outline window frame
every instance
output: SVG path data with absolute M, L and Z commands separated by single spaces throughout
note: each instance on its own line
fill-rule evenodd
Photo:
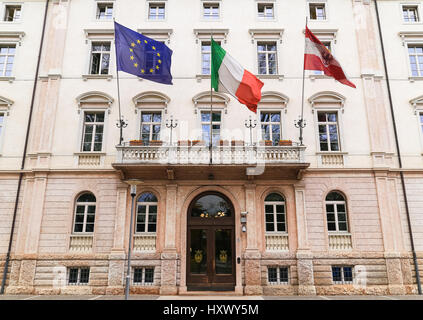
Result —
M 421 4 L 419 3 L 400 3 L 399 8 L 400 13 L 400 17 L 402 24 L 409 24 L 413 25 L 417 24 L 421 24 L 423 23 L 421 15 Z M 415 7 L 417 12 L 417 20 L 415 21 L 405 21 L 404 18 L 404 8 L 406 7 Z
M 72 234 L 75 235 L 93 235 L 95 231 L 96 230 L 95 225 L 97 210 L 97 199 L 93 193 L 91 192 L 82 192 L 76 197 L 74 205 L 74 214 L 73 221 Z M 83 206 L 84 208 L 83 219 L 82 227 L 83 225 L 82 231 L 75 231 L 76 223 L 76 218 L 77 214 L 78 206 Z M 88 207 L 90 206 L 94 206 L 95 210 L 94 209 L 94 214 L 93 231 L 86 231 L 87 221 L 88 211 Z M 90 194 L 96 198 L 96 202 L 78 202 L 79 198 L 85 194 Z
M 132 285 L 137 286 L 154 286 L 155 284 L 155 280 L 154 278 L 155 274 L 155 270 L 154 266 L 150 267 L 144 266 L 135 266 L 133 267 L 132 268 L 132 275 L 131 279 Z M 146 277 L 145 277 L 147 268 L 148 269 L 151 270 L 153 270 L 153 281 L 151 282 L 147 282 L 145 281 Z M 141 282 L 135 282 L 135 274 L 136 270 L 141 270 Z
M 145 113 L 149 113 L 153 114 L 156 113 L 156 114 L 160 113 L 160 117 L 161 119 L 160 123 L 152 121 L 147 123 L 150 127 L 149 138 L 148 142 L 152 141 L 153 140 L 159 140 L 163 133 L 164 127 L 164 112 L 163 108 L 152 109 L 144 108 L 138 108 L 139 116 L 139 128 L 138 135 L 140 139 L 144 141 L 142 137 L 143 115 Z M 157 125 L 159 123 L 160 126 L 160 130 L 158 134 L 158 139 L 151 139 L 151 138 L 153 134 L 152 130 L 152 126 Z
M 18 47 L 16 42 L 0 42 L 0 50 L 2 46 L 3 47 L 8 47 L 8 49 L 9 51 L 10 47 L 14 46 L 15 51 L 14 51 L 13 55 L 5 54 L 1 54 L 0 52 L 0 56 L 5 56 L 5 61 L 9 59 L 7 58 L 13 56 L 12 69 L 10 72 L 10 75 L 6 75 L 7 62 L 6 64 L 5 62 L 4 64 L 3 70 L 0 70 L 0 78 L 10 78 L 14 76 L 15 64 L 17 53 L 17 47 Z
M 136 209 L 135 216 L 135 235 L 156 235 L 158 231 L 158 227 L 159 205 L 159 201 L 155 193 L 148 191 L 144 191 L 137 195 Z M 145 215 L 144 227 L 144 231 L 138 231 L 138 226 L 139 222 L 138 221 L 139 213 L 138 213 L 140 204 L 146 206 Z M 156 206 L 156 211 L 155 215 L 156 215 L 155 227 L 156 231 L 148 231 L 148 228 L 150 224 L 149 219 L 150 215 L 150 211 L 149 210 L 150 206 Z M 157 200 L 156 202 L 140 202 L 139 199 L 142 195 L 148 193 L 149 193 L 155 196 Z
M 290 270 L 289 266 L 267 266 L 267 281 L 268 285 L 289 285 L 290 283 Z M 269 273 L 270 269 L 276 269 L 276 278 L 277 276 L 276 282 L 274 281 L 270 281 Z M 286 281 L 282 281 L 281 276 L 281 271 L 282 269 L 286 269 L 287 275 L 287 279 Z
M 212 144 L 213 147 L 216 147 L 220 145 L 219 141 L 222 140 L 223 115 L 224 113 L 222 109 L 220 108 L 213 108 L 212 113 L 220 113 L 220 121 L 216 121 L 212 120 L 212 126 L 219 125 L 219 138 L 220 139 L 216 140 L 216 145 Z M 202 118 L 202 114 L 205 113 L 209 113 L 211 112 L 210 108 L 201 108 L 198 113 L 199 114 L 200 128 L 201 136 L 200 140 L 204 141 L 206 147 L 209 147 L 209 141 L 205 140 L 203 128 L 203 125 L 210 125 L 210 121 L 203 121 Z M 211 140 L 213 144 L 213 136 L 217 136 L 214 134 L 214 130 L 212 127 L 212 138 Z
M 165 22 L 167 19 L 167 4 L 166 0 L 163 0 L 159 1 L 147 1 L 146 9 L 147 9 L 146 21 L 151 22 Z M 163 5 L 164 7 L 164 15 L 163 19 L 158 19 L 156 18 L 160 16 L 158 13 L 155 15 L 156 19 L 151 19 L 150 16 L 150 10 L 154 5 L 157 9 L 160 5 Z
M 332 265 L 331 267 L 332 279 L 332 283 L 335 284 L 353 284 L 354 280 L 354 267 L 349 265 Z M 334 280 L 334 268 L 340 268 L 341 280 Z M 345 268 L 351 268 L 351 280 L 345 280 Z
M 256 6 L 256 19 L 259 21 L 276 21 L 276 2 L 271 0 L 269 1 L 257 1 Z M 263 16 L 260 16 L 259 8 L 260 6 L 264 6 L 265 7 L 271 5 L 272 7 L 272 17 L 270 18 L 266 18 L 265 14 L 265 10 L 264 8 Z
M 80 144 L 80 151 L 78 152 L 85 153 L 102 153 L 104 152 L 106 124 L 106 116 L 108 112 L 105 111 L 107 110 L 102 109 L 98 109 L 94 110 L 90 109 L 86 109 L 82 111 L 82 130 Z M 103 130 L 102 135 L 101 150 L 97 151 L 93 150 L 95 145 L 95 133 L 93 133 L 97 131 L 93 131 L 91 141 L 91 147 L 89 151 L 84 151 L 85 136 L 86 124 L 86 114 L 88 114 L 89 113 L 96 114 L 103 113 Z M 96 121 L 92 123 L 96 126 L 94 127 L 97 128 L 97 125 L 101 125 L 101 121 L 97 123 Z
M 336 190 L 332 190 L 326 194 L 324 201 L 324 206 L 326 225 L 326 229 L 329 235 L 334 234 L 351 234 L 350 230 L 349 213 L 347 202 L 345 195 L 343 193 Z M 343 205 L 345 209 L 345 218 L 346 230 L 340 230 L 339 225 L 338 209 L 338 205 Z M 335 218 L 335 222 L 334 220 L 336 230 L 329 230 L 328 223 L 329 223 L 328 216 L 327 205 L 333 205 L 334 207 L 334 211 L 333 213 Z M 332 193 L 337 193 L 342 196 L 343 200 L 326 200 L 327 196 Z
M 205 39 L 200 41 L 200 75 L 202 76 L 206 76 L 210 77 L 211 75 L 211 42 L 209 38 L 209 40 L 205 40 Z M 204 54 L 209 54 L 210 58 L 210 62 L 209 67 L 210 72 L 208 73 L 203 73 L 203 66 Z M 206 44 L 204 43 L 208 43 L 210 47 L 210 51 L 203 51 L 203 44 Z M 222 46 L 222 44 L 221 40 L 217 40 L 213 39 L 221 46 Z
M 267 40 L 261 39 L 256 41 L 256 52 L 257 70 L 257 74 L 260 76 L 275 76 L 279 75 L 279 56 L 278 51 L 279 53 L 278 41 L 274 40 Z M 275 73 L 269 73 L 269 64 L 268 55 L 273 53 L 277 56 L 275 58 L 276 68 Z M 265 54 L 266 58 L 266 73 L 260 73 L 260 71 L 259 54 Z M 276 49 L 273 51 L 267 51 L 267 47 L 265 51 L 259 51 L 259 46 L 264 44 L 265 45 L 274 44 L 274 45 Z
M 413 42 L 407 42 L 406 49 L 409 74 L 411 78 L 423 78 L 423 67 L 421 70 L 419 67 L 420 63 L 417 61 L 419 61 L 418 57 L 421 57 L 423 60 L 423 42 L 411 41 Z M 417 69 L 420 73 L 417 75 L 413 75 L 413 71 L 411 65 L 411 61 L 410 57 L 411 57 L 409 50 L 410 50 L 410 47 L 417 48 L 422 48 L 422 54 L 415 54 L 417 62 Z
M 208 1 L 204 0 L 201 4 L 201 17 L 203 21 L 216 22 L 221 20 L 222 10 L 220 1 Z M 217 6 L 218 8 L 218 14 L 216 18 L 215 17 L 214 19 L 212 14 L 208 15 L 205 14 L 206 5 L 213 6 Z
M 263 134 L 262 126 L 263 122 L 261 121 L 261 117 L 263 113 L 271 113 L 269 114 L 275 113 L 279 113 L 280 117 L 279 126 L 280 126 L 279 131 L 280 138 L 278 139 L 283 141 L 284 133 L 283 128 L 284 130 L 283 123 L 282 110 L 272 109 L 266 109 L 262 108 L 258 110 L 258 124 L 260 124 L 259 130 L 260 134 L 259 135 L 261 139 L 261 140 L 265 140 Z M 278 123 L 274 122 L 270 121 L 271 122 L 267 122 L 270 126 L 270 130 L 269 130 L 271 138 L 272 138 L 273 134 L 272 127 Z M 273 146 L 278 146 L 279 144 L 279 140 L 278 143 L 277 144 L 273 144 Z M 273 139 L 269 139 L 272 140 L 273 142 Z
M 343 151 L 343 144 L 341 138 L 340 112 L 336 109 L 319 109 L 315 111 L 316 115 L 316 129 L 317 133 L 318 151 L 320 153 L 338 153 Z M 318 118 L 319 114 L 320 113 L 336 113 L 337 117 L 337 123 L 336 121 L 337 128 L 338 146 L 338 150 L 332 150 L 330 140 L 327 141 L 328 145 L 328 150 L 321 150 L 321 146 L 320 133 L 319 127 L 321 124 L 325 124 L 326 128 L 326 134 L 328 135 L 328 139 L 330 135 L 328 133 L 328 126 L 332 124 L 333 126 L 332 122 L 324 121 L 326 122 L 320 122 Z
M 67 285 L 72 286 L 89 285 L 90 281 L 90 267 L 69 267 L 67 268 L 66 281 Z M 75 283 L 70 283 L 70 280 L 71 270 L 75 270 L 76 268 L 78 271 L 77 278 L 77 282 Z M 81 278 L 82 270 L 88 270 L 88 281 L 86 282 L 81 282 Z
M 111 71 L 112 65 L 111 65 L 113 49 L 112 51 L 112 41 L 110 40 L 94 40 L 94 39 L 90 41 L 89 56 L 89 67 L 87 75 L 92 76 L 105 76 L 103 77 L 112 76 Z M 100 63 L 98 73 L 92 73 L 93 55 L 94 53 L 98 53 L 99 52 L 100 54 Z M 103 54 L 107 54 L 109 55 L 108 68 L 107 73 L 101 73 L 101 63 L 103 56 Z M 101 43 L 102 47 L 105 43 L 109 43 L 109 51 L 94 51 L 93 48 L 95 43 Z
M 2 4 L 1 17 L 1 22 L 6 23 L 18 23 L 22 22 L 23 18 L 23 13 L 24 3 L 20 2 L 5 2 Z M 20 14 L 19 19 L 10 21 L 5 21 L 7 8 L 8 6 L 16 7 L 20 6 Z
M 287 209 L 286 202 L 286 198 L 282 195 L 279 193 L 275 192 L 271 192 L 266 195 L 265 200 L 269 195 L 274 194 L 276 194 L 280 196 L 285 200 L 283 201 L 268 201 L 264 200 L 264 207 L 263 205 L 264 213 L 264 230 L 266 235 L 276 235 L 281 234 L 285 235 L 288 234 Z M 277 205 L 282 205 L 283 207 L 283 213 L 284 219 L 283 223 L 285 231 L 278 231 L 277 228 L 277 216 L 278 214 L 276 208 Z M 273 207 L 273 213 L 272 211 L 273 220 L 272 224 L 273 224 L 274 231 L 268 231 L 267 228 L 267 224 L 266 217 L 269 213 L 266 213 L 266 205 L 272 205 Z
M 116 4 L 115 0 L 96 0 L 95 3 L 95 12 L 94 17 L 95 21 L 102 22 L 108 22 L 113 21 L 113 19 L 115 16 Z M 109 19 L 105 18 L 101 19 L 99 17 L 99 10 L 101 5 L 112 5 L 112 13 Z
M 0 116 L 2 119 L 2 121 L 0 123 L 0 157 L 2 153 L 3 142 L 5 138 L 4 137 L 5 135 L 6 121 L 8 114 L 7 116 L 8 111 L 0 107 Z
M 309 21 L 314 22 L 325 22 L 329 21 L 328 12 L 328 4 L 326 0 L 311 0 L 307 1 L 307 14 Z M 316 6 L 318 5 L 323 5 L 324 7 L 325 19 L 312 19 L 311 16 L 311 6 Z M 317 18 L 317 14 L 316 12 L 316 16 Z

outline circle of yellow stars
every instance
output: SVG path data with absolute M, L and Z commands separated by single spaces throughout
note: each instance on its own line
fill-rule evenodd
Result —
M 139 66 L 138 62 L 135 59 L 134 53 L 134 49 L 132 48 L 136 48 L 137 44 L 140 45 L 142 44 L 141 40 L 138 39 L 136 42 L 137 43 L 133 42 L 129 45 L 131 46 L 129 49 L 131 56 L 130 54 L 130 59 L 133 63 L 134 68 L 138 68 Z M 160 58 L 157 60 L 158 64 L 161 64 L 162 62 L 162 60 L 160 59 L 161 56 L 159 52 L 158 53 L 157 51 L 156 56 Z M 147 70 L 150 74 L 154 73 L 156 71 L 152 68 L 148 69 L 150 70 Z M 145 69 L 141 68 L 141 70 L 140 70 L 142 74 L 145 74 L 146 70 Z M 155 67 L 156 70 L 160 70 L 160 69 L 159 65 L 157 65 Z M 151 47 L 155 52 L 156 48 L 155 46 L 154 46 Z M 146 40 L 143 41 L 146 44 L 148 44 L 148 41 Z

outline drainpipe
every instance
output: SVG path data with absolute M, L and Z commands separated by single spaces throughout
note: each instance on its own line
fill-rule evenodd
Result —
M 38 56 L 33 88 L 30 109 L 27 127 L 24 147 L 21 166 L 20 170 L 17 190 L 14 208 L 13 218 L 12 223 L 9 242 L 3 274 L 2 282 L 0 292 L 0 294 L 4 294 L 4 292 L 10 259 L 13 237 L 15 229 L 16 220 L 18 203 L 20 194 L 23 177 L 23 171 L 25 166 L 26 156 L 27 149 L 30 129 L 33 112 L 34 103 L 38 80 L 40 63 L 45 32 L 46 23 L 48 10 L 49 0 L 46 0 L 42 31 Z
M 377 19 L 378 29 L 382 52 L 386 81 L 388 92 L 390 107 L 391 115 L 393 123 L 393 127 L 395 136 L 396 147 L 398 156 L 401 183 L 403 192 L 409 233 L 414 265 L 415 266 L 416 278 L 418 290 L 418 294 L 421 295 L 422 291 L 417 258 L 415 248 L 411 222 L 407 195 L 402 163 L 400 148 L 396 123 L 393 105 L 390 84 L 388 71 L 387 66 L 385 53 L 382 33 L 377 0 L 374 0 Z

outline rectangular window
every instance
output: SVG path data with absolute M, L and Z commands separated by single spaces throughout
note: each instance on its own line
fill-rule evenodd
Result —
M 210 75 L 211 73 L 211 45 L 210 41 L 205 41 L 201 42 L 201 74 L 204 75 Z M 221 45 L 221 41 L 215 41 L 220 45 Z
M 219 7 L 219 3 L 203 3 L 203 17 L 206 19 L 219 19 L 220 13 Z
M 326 7 L 325 3 L 309 3 L 309 6 L 310 20 L 326 20 Z
M 329 51 L 330 52 L 332 51 L 331 46 L 331 41 L 321 41 L 322 43 Z M 323 71 L 319 70 L 315 70 L 313 71 L 315 75 L 323 75 L 324 73 Z
M 411 72 L 412 76 L 421 77 L 423 77 L 423 45 L 409 45 L 408 48 Z
M 403 15 L 403 21 L 406 22 L 419 22 L 419 18 L 418 7 L 416 6 L 404 6 L 402 7 Z
M 90 268 L 88 267 L 81 267 L 77 268 L 69 268 L 68 271 L 68 284 L 71 285 L 87 285 L 89 282 L 89 278 Z
M 113 3 L 98 3 L 97 6 L 97 11 L 96 18 L 99 20 L 111 20 L 113 17 Z
M 148 14 L 149 20 L 164 20 L 165 18 L 165 3 L 150 3 L 149 6 L 149 16 Z
M 19 5 L 6 5 L 5 8 L 5 12 L 4 19 L 2 20 L 9 22 L 15 22 L 20 20 L 21 14 L 21 6 Z
M 219 111 L 213 111 L 212 120 L 211 122 L 210 119 L 210 111 L 202 111 L 201 114 L 202 137 L 202 139 L 209 147 L 210 143 L 210 124 L 212 124 L 212 145 L 214 146 L 218 145 L 220 139 L 221 119 L 221 112 Z
M 160 111 L 154 112 L 146 111 L 141 113 L 141 138 L 146 145 L 148 145 L 150 141 L 155 140 L 160 140 L 160 135 L 162 118 L 162 114 Z
M 353 268 L 350 266 L 332 266 L 332 275 L 333 283 L 336 284 L 348 284 L 353 282 L 353 271 L 352 273 Z
M 334 111 L 329 112 L 323 111 L 317 113 L 318 119 L 319 138 L 320 146 L 320 151 L 340 151 L 339 135 L 338 124 L 338 112 Z
M 104 128 L 104 120 L 105 112 L 85 112 L 84 115 L 83 138 L 82 147 L 82 152 L 98 152 L 102 151 L 102 147 Z
M 157 202 L 143 202 L 137 204 L 137 208 L 136 231 L 138 233 L 143 233 L 147 232 L 154 233 L 156 232 L 157 218 Z
M 268 74 L 269 75 L 273 75 L 277 74 L 277 47 L 276 42 L 257 42 L 258 60 L 258 73 L 264 75 Z
M 3 76 L 8 77 L 12 76 L 12 72 L 14 61 L 16 49 L 16 45 L 6 44 L 1 44 L 0 47 L 0 76 Z
M 4 123 L 4 113 L 0 113 L 0 140 L 2 137 L 2 135 Z
M 153 285 L 154 283 L 154 268 L 138 268 L 138 267 L 133 269 L 133 284 L 136 285 Z
M 100 74 L 105 75 L 109 74 L 110 54 L 111 47 L 110 42 L 93 42 L 92 45 L 91 53 L 90 70 L 90 74 Z
M 282 284 L 288 284 L 289 282 L 289 268 L 287 267 L 268 267 L 268 283 L 273 285 Z
M 423 112 L 419 114 L 420 123 L 422 135 L 423 133 Z
M 274 19 L 274 4 L 272 3 L 258 3 L 258 17 L 259 19 L 272 20 Z
M 260 112 L 260 116 L 262 135 L 263 140 L 271 140 L 273 145 L 279 145 L 279 140 L 281 140 L 281 112 L 269 111 L 264 112 Z

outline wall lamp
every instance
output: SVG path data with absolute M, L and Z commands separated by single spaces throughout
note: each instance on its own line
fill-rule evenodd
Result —
M 241 228 L 242 232 L 246 232 L 247 230 L 246 223 L 247 225 L 247 216 L 248 212 L 244 211 L 246 212 L 242 212 L 240 213 L 241 215 L 240 221 L 241 223 Z

